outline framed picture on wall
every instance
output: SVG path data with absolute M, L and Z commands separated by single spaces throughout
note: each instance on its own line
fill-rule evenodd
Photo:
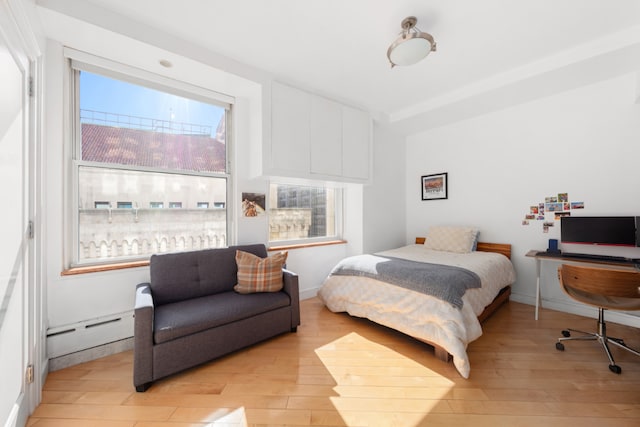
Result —
M 265 194 L 261 193 L 248 193 L 242 192 L 242 211 L 244 217 L 255 217 L 263 215 L 265 212 Z
M 421 177 L 421 184 L 422 200 L 428 200 L 447 199 L 448 195 L 448 177 L 447 173 L 440 173 L 436 174 L 426 175 Z

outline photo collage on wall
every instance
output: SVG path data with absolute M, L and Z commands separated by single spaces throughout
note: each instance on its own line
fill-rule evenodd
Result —
M 522 225 L 530 225 L 531 221 L 542 221 L 544 234 L 549 232 L 549 228 L 554 226 L 555 222 L 564 216 L 570 216 L 572 210 L 580 209 L 584 209 L 584 202 L 570 202 L 568 193 L 559 193 L 555 196 L 546 196 L 544 202 L 540 202 L 536 205 L 531 205 L 528 212 L 522 221 Z M 550 219 L 553 214 L 553 220 Z

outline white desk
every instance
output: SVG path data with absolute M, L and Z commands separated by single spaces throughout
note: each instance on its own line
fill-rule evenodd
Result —
M 608 260 L 584 259 L 569 257 L 564 257 L 560 255 L 548 255 L 543 252 L 545 251 L 531 250 L 525 256 L 535 258 L 536 262 L 536 295 L 535 320 L 538 320 L 539 316 L 539 309 L 541 306 L 541 282 L 540 278 L 541 268 L 541 262 L 546 261 L 562 264 L 597 264 L 602 266 L 617 267 L 625 267 L 631 269 L 635 269 L 634 264 L 626 262 L 617 262 Z

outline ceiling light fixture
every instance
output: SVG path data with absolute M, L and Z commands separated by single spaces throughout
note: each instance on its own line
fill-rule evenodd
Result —
M 431 52 L 436 50 L 436 42 L 430 34 L 422 32 L 416 27 L 417 17 L 411 16 L 404 19 L 401 24 L 402 30 L 399 36 L 391 45 L 388 49 L 387 54 L 392 68 L 397 65 L 403 66 L 415 64 L 424 58 Z

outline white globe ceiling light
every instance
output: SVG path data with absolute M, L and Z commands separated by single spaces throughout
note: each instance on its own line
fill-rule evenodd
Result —
M 392 68 L 397 65 L 403 66 L 415 64 L 424 58 L 431 52 L 436 50 L 436 42 L 430 34 L 422 32 L 416 27 L 417 19 L 416 17 L 411 16 L 404 19 L 401 24 L 402 31 L 397 39 L 391 45 L 388 49 L 387 54 Z

